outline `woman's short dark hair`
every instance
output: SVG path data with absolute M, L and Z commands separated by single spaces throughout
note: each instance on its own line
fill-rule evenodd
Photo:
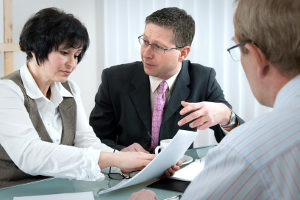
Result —
M 27 61 L 33 57 L 32 53 L 34 53 L 38 64 L 42 63 L 48 59 L 48 54 L 53 50 L 57 51 L 60 45 L 64 45 L 65 48 L 83 48 L 78 58 L 78 63 L 80 62 L 86 51 L 89 45 L 89 38 L 87 30 L 85 26 L 77 19 L 71 14 L 68 14 L 63 11 L 56 8 L 46 8 L 39 11 L 26 22 L 22 30 L 20 37 L 19 43 L 21 50 L 27 54 Z

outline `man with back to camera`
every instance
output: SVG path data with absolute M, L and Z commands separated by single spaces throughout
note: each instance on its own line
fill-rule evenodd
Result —
M 228 49 L 232 56 L 237 54 L 233 52 L 241 53 L 240 59 L 253 94 L 262 105 L 273 107 L 273 111 L 257 118 L 237 128 L 224 138 L 220 144 L 208 153 L 203 171 L 193 181 L 185 191 L 182 200 L 199 199 L 297 199 L 300 195 L 300 159 L 299 155 L 300 151 L 300 48 L 300 1 L 290 0 L 237 0 L 238 4 L 234 19 L 235 35 L 234 40 L 238 44 Z M 144 190 L 132 195 L 130 200 L 141 199 L 156 199 L 155 194 L 149 190 Z
M 175 7 L 160 9 L 146 18 L 146 24 L 144 32 L 138 39 L 141 46 L 141 54 L 142 62 L 137 62 L 115 66 L 102 70 L 102 81 L 95 99 L 95 106 L 90 116 L 90 124 L 101 141 L 114 148 L 132 151 L 151 151 L 158 145 L 160 140 L 173 138 L 179 128 L 188 130 L 205 129 L 211 127 L 214 131 L 218 143 L 225 136 L 225 132 L 232 129 L 242 122 L 231 110 L 230 104 L 225 100 L 223 92 L 215 78 L 215 73 L 214 69 L 195 64 L 185 60 L 190 51 L 195 29 L 195 23 L 192 17 L 183 10 Z

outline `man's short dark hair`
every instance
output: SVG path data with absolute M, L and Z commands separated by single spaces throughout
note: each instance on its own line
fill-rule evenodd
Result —
M 67 14 L 63 11 L 56 8 L 47 8 L 39 11 L 27 21 L 22 30 L 20 37 L 19 43 L 21 50 L 27 54 L 27 61 L 33 57 L 32 53 L 34 53 L 38 64 L 42 63 L 48 59 L 48 54 L 54 50 L 58 50 L 59 46 L 63 44 L 65 48 L 83 48 L 78 58 L 78 63 L 80 62 L 85 52 L 89 45 L 89 38 L 87 30 L 85 26 L 77 19 L 71 14 Z
M 193 18 L 189 15 L 187 13 L 185 10 L 177 8 L 178 7 L 167 7 L 169 8 L 164 8 L 156 11 L 147 17 L 145 21 L 146 25 L 150 23 L 167 28 L 168 28 L 172 29 L 173 33 L 173 42 L 174 42 L 176 46 L 191 46 L 195 32 L 195 23 Z

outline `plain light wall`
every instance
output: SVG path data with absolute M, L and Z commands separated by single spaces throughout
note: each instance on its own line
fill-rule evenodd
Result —
M 81 90 L 81 94 L 84 106 L 88 117 L 94 105 L 94 98 L 98 87 L 103 64 L 100 63 L 104 60 L 104 54 L 101 45 L 103 42 L 103 34 L 101 28 L 102 13 L 101 8 L 102 1 L 92 0 L 49 0 L 13 0 L 13 26 L 14 42 L 18 42 L 22 28 L 26 21 L 35 13 L 41 9 L 49 7 L 56 7 L 61 9 L 68 13 L 72 13 L 76 17 L 85 24 L 89 33 L 90 41 L 90 45 L 84 57 L 70 77 L 71 80 L 75 81 Z M 20 68 L 26 61 L 25 53 L 21 52 L 14 53 L 14 62 L 15 70 Z M 0 43 L 3 43 L 3 1 L 0 0 Z M 4 67 L 3 60 L 3 53 L 0 53 L 0 76 L 3 76 L 3 71 Z
M 102 69 L 116 64 L 132 62 L 140 59 L 140 47 L 137 40 L 137 36 L 143 33 L 145 17 L 157 9 L 168 6 L 177 6 L 186 10 L 193 15 L 196 22 L 196 34 L 192 46 L 192 50 L 188 58 L 193 62 L 199 63 L 214 68 L 217 73 L 216 77 L 224 91 L 225 97 L 231 104 L 235 112 L 240 116 L 247 121 L 266 112 L 266 108 L 258 104 L 252 95 L 244 73 L 240 64 L 232 63 L 231 59 L 225 50 L 232 45 L 228 43 L 233 35 L 233 29 L 232 16 L 234 12 L 234 7 L 231 0 L 220 1 L 216 0 L 180 0 L 176 1 L 170 0 L 88 0 L 84 1 L 80 0 L 13 0 L 13 18 L 14 40 L 17 43 L 22 28 L 24 24 L 32 14 L 43 8 L 50 7 L 58 7 L 68 13 L 72 13 L 84 23 L 88 30 L 90 38 L 90 46 L 81 62 L 71 76 L 70 79 L 75 81 L 79 85 L 84 106 L 86 110 L 86 114 L 88 117 L 94 105 L 94 98 L 100 82 Z M 25 64 L 25 54 L 21 52 L 15 53 L 15 69 L 18 69 L 21 65 Z M 0 42 L 3 42 L 3 18 L 3 0 L 0 0 Z M 3 53 L 0 53 L 0 77 L 3 76 Z M 201 7 L 201 11 L 197 10 Z

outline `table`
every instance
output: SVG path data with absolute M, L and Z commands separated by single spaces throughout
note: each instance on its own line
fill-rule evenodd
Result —
M 125 188 L 108 193 L 98 196 L 97 193 L 99 190 L 103 190 L 111 187 L 119 183 L 119 180 L 114 180 L 110 179 L 106 176 L 105 180 L 99 181 L 86 181 L 72 180 L 56 178 L 51 178 L 25 184 L 10 187 L 6 188 L 0 189 L 0 200 L 12 200 L 14 196 L 22 196 L 45 195 L 49 194 L 70 193 L 92 191 L 96 200 L 117 200 L 128 199 L 132 193 L 138 191 L 153 182 L 154 180 L 136 185 Z M 205 147 L 190 149 L 184 154 L 190 156 L 195 159 L 200 158 L 205 156 L 208 150 L 215 146 L 209 146 Z M 165 190 L 160 189 L 148 188 L 154 191 L 157 195 L 158 199 L 162 199 L 181 194 L 180 192 Z

